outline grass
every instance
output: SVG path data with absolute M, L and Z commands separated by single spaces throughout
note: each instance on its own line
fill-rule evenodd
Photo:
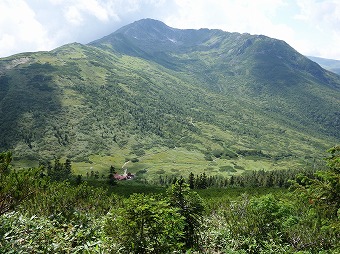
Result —
M 110 186 L 106 185 L 105 181 L 90 180 L 87 182 L 91 185 L 98 187 L 102 187 L 103 185 L 109 188 L 109 192 L 123 197 L 128 197 L 133 194 L 135 193 L 154 194 L 165 194 L 167 188 L 166 187 L 162 187 L 151 185 L 146 185 L 146 184 L 130 180 L 128 181 L 121 181 L 115 186 Z
M 174 175 L 186 177 L 192 172 L 196 175 L 200 174 L 204 172 L 209 176 L 220 175 L 218 176 L 228 177 L 232 175 L 239 175 L 248 170 L 263 170 L 267 171 L 274 170 L 278 170 L 293 169 L 305 166 L 305 160 L 295 158 L 277 160 L 252 157 L 242 157 L 231 159 L 214 158 L 214 161 L 208 161 L 204 159 L 204 155 L 198 150 L 188 150 L 184 148 L 178 148 L 170 149 L 163 146 L 158 149 L 154 148 L 146 151 L 145 155 L 138 157 L 139 162 L 125 164 L 127 158 L 135 157 L 130 154 L 130 150 L 121 150 L 120 153 L 115 153 L 111 156 L 107 155 L 93 155 L 89 158 L 91 162 L 73 162 L 72 166 L 75 174 L 80 174 L 85 176 L 93 171 L 98 171 L 100 175 L 108 175 L 110 166 L 113 165 L 118 173 L 123 173 L 122 167 L 124 164 L 128 171 L 134 174 L 142 170 L 147 170 L 141 177 L 150 181 L 157 181 L 160 176 L 170 176 Z M 225 167 L 232 168 L 235 170 L 220 170 Z

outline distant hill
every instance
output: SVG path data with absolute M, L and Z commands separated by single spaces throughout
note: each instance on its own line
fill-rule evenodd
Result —
M 317 63 L 324 68 L 337 74 L 340 75 L 340 61 L 338 60 L 327 59 L 318 57 L 308 56 L 311 60 Z
M 131 168 L 136 171 L 152 172 L 156 175 L 166 171 L 176 174 L 208 169 L 217 174 L 228 174 L 220 169 L 226 166 L 234 167 L 237 174 L 247 169 L 268 169 L 297 167 L 308 158 L 322 156 L 322 151 L 340 141 L 340 78 L 299 53 L 282 41 L 263 36 L 225 32 L 220 30 L 184 30 L 171 28 L 159 21 L 148 19 L 132 23 L 103 38 L 86 45 L 76 43 L 63 46 L 49 52 L 24 53 L 0 59 L 0 150 L 12 149 L 18 160 L 60 157 L 69 157 L 78 164 L 79 169 L 97 167 L 107 168 L 111 164 L 118 165 L 131 158 L 138 158 Z

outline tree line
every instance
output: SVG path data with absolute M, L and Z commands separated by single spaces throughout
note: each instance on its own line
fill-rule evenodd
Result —
M 158 180 L 149 182 L 151 184 L 155 184 L 163 186 L 168 186 L 174 183 L 179 179 L 184 179 L 189 185 L 191 189 L 200 189 L 215 188 L 238 187 L 265 187 L 290 188 L 292 180 L 296 179 L 297 176 L 302 174 L 312 178 L 315 172 L 321 169 L 310 167 L 300 169 L 275 170 L 269 171 L 262 170 L 252 171 L 245 171 L 240 175 L 232 175 L 228 177 L 223 176 L 219 175 L 208 175 L 204 172 L 196 175 L 191 172 L 188 177 L 172 175 L 159 176 Z

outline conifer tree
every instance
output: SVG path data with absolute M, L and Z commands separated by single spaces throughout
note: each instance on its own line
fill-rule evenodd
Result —
M 191 172 L 189 175 L 189 185 L 190 189 L 194 189 L 195 187 L 195 177 L 193 173 Z
M 191 191 L 189 185 L 185 183 L 184 179 L 180 178 L 178 181 L 169 188 L 167 192 L 170 203 L 172 206 L 178 208 L 180 213 L 185 219 L 184 235 L 183 240 L 187 248 L 199 248 L 199 232 L 201 225 L 201 221 L 204 209 L 203 202 L 199 195 L 195 192 Z

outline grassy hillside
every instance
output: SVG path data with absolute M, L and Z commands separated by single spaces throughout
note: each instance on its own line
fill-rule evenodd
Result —
M 323 69 L 318 65 L 297 52 L 284 42 L 266 37 L 246 34 L 228 33 L 218 30 L 201 29 L 197 30 L 187 30 L 173 29 L 158 21 L 145 19 L 122 28 L 114 33 L 90 44 L 111 52 L 119 52 L 159 63 L 169 69 L 173 70 L 187 78 L 188 82 L 204 88 L 215 94 L 224 94 L 223 99 L 247 102 L 258 108 L 260 112 L 267 111 L 277 119 L 278 114 L 285 114 L 284 123 L 289 119 L 291 124 L 298 128 L 304 127 L 304 131 L 320 133 L 321 132 L 339 138 L 339 123 L 338 116 L 339 92 L 340 86 L 339 77 Z
M 18 166 L 24 166 L 33 161 L 51 159 L 55 157 L 69 157 L 73 162 L 75 171 L 84 175 L 91 171 L 107 172 L 111 164 L 118 169 L 127 161 L 129 170 L 150 179 L 165 175 L 176 175 L 202 172 L 225 175 L 240 174 L 245 170 L 299 168 L 310 159 L 322 157 L 327 148 L 339 142 L 340 83 L 339 78 L 300 55 L 283 42 L 260 36 L 232 34 L 217 30 L 178 30 L 165 27 L 162 23 L 144 21 L 132 25 L 90 45 L 70 44 L 48 52 L 26 53 L 0 59 L 0 150 L 12 149 Z M 226 167 L 233 168 L 235 172 L 225 172 Z

